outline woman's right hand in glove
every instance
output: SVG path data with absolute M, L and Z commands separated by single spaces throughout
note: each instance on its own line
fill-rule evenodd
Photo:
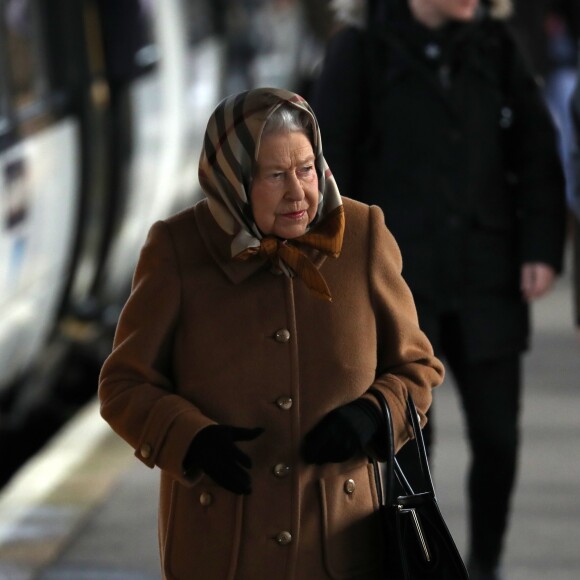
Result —
M 186 454 L 183 464 L 185 474 L 196 468 L 202 470 L 218 484 L 233 493 L 246 495 L 251 493 L 251 479 L 247 470 L 252 467 L 251 459 L 234 444 L 238 441 L 250 441 L 255 439 L 265 431 L 261 428 L 250 429 L 225 425 L 211 425 L 201 430 L 193 439 Z

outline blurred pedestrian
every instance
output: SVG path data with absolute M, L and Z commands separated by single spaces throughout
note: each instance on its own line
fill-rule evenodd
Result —
M 470 529 L 468 563 L 472 579 L 499 579 L 500 565 L 517 465 L 522 352 L 528 347 L 528 304 L 548 291 L 562 264 L 565 214 L 563 173 L 557 150 L 554 127 L 533 74 L 525 62 L 502 18 L 509 16 L 510 6 L 505 1 L 443 0 L 335 0 L 335 7 L 346 26 L 329 41 L 325 62 L 311 99 L 322 129 L 326 156 L 339 186 L 357 199 L 380 206 L 402 250 L 405 277 L 415 297 L 421 326 L 454 375 L 464 410 L 472 458 L 469 474 Z M 400 460 L 406 462 L 404 449 Z
M 536 74 L 545 79 L 550 76 L 552 71 L 561 67 L 568 67 L 578 60 L 575 53 L 574 40 L 580 36 L 580 3 L 576 0 L 515 0 L 513 13 L 511 21 L 519 41 Z
M 571 105 L 572 116 L 575 132 L 575 136 L 572 155 L 572 163 L 573 185 L 572 196 L 575 202 L 571 204 L 572 223 L 573 225 L 572 240 L 573 271 L 573 294 L 575 323 L 578 329 L 580 329 L 580 65 L 578 69 L 576 86 L 572 96 Z
M 255 84 L 254 62 L 262 47 L 262 37 L 256 29 L 256 20 L 260 5 L 256 0 L 241 0 L 237 2 L 227 2 L 224 9 L 226 34 L 223 36 L 226 40 L 225 51 L 225 67 L 226 73 L 224 81 L 225 93 L 229 94 L 249 89 Z
M 256 89 L 224 99 L 208 122 L 199 169 L 200 184 L 207 198 L 195 206 L 153 226 L 139 260 L 130 297 L 120 317 L 112 353 L 102 368 L 99 391 L 102 415 L 131 446 L 146 466 L 161 468 L 159 539 L 164 577 L 173 579 L 246 580 L 355 578 L 377 580 L 379 559 L 376 522 L 377 494 L 367 458 L 381 429 L 382 415 L 366 389 L 374 385 L 386 395 L 393 411 L 397 448 L 409 439 L 405 408 L 407 392 L 412 393 L 424 424 L 432 387 L 442 382 L 443 369 L 424 334 L 420 331 L 411 294 L 401 275 L 400 253 L 380 210 L 340 196 L 324 159 L 317 122 L 308 104 L 295 93 L 276 89 Z
M 578 42 L 580 38 L 580 2 L 576 0 L 516 0 L 513 22 L 516 33 L 535 70 L 540 76 L 544 94 L 550 111 L 558 128 L 560 153 L 566 176 L 566 187 L 568 206 L 580 215 L 580 201 L 573 193 L 575 177 L 572 166 L 572 152 L 574 144 L 574 132 L 570 103 L 576 80 L 576 70 L 578 62 Z

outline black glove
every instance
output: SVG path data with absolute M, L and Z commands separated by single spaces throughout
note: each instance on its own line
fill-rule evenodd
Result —
M 233 493 L 246 495 L 251 493 L 251 478 L 246 470 L 252 467 L 251 459 L 233 443 L 237 441 L 250 441 L 262 434 L 264 430 L 260 428 L 251 429 L 224 425 L 210 425 L 199 432 L 192 441 L 186 454 L 183 464 L 185 474 L 195 468 L 201 469 L 218 484 Z
M 348 404 L 333 410 L 324 417 L 304 438 L 302 449 L 303 458 L 308 463 L 321 464 L 331 462 L 343 462 L 359 454 L 363 454 L 366 447 L 380 428 L 382 423 L 381 411 L 371 401 L 361 398 Z

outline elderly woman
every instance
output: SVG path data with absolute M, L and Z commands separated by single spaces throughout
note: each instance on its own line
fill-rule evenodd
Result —
M 308 104 L 300 96 L 280 89 L 256 89 L 224 99 L 209 120 L 198 172 L 206 199 L 177 215 L 153 225 L 136 269 L 132 292 L 120 318 L 112 352 L 103 366 L 99 390 L 103 418 L 136 450 L 136 456 L 148 466 L 161 468 L 159 535 L 164 579 L 244 580 L 357 578 L 363 580 L 379 577 L 375 512 L 378 498 L 367 460 L 380 429 L 381 415 L 367 390 L 373 385 L 385 394 L 392 410 L 397 448 L 410 437 L 405 417 L 406 393 L 412 393 L 423 420 L 431 399 L 431 388 L 442 381 L 443 369 L 418 325 L 413 299 L 401 275 L 401 256 L 379 209 L 341 197 L 323 157 L 318 124 Z

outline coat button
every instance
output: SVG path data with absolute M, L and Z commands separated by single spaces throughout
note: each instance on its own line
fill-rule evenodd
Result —
M 284 478 L 290 473 L 291 467 L 283 463 L 279 463 L 274 466 L 273 471 L 274 475 L 279 478 Z
M 292 398 L 283 396 L 284 397 L 279 397 L 276 402 L 277 406 L 282 410 L 289 410 L 292 408 L 293 402 Z
M 142 444 L 139 451 L 142 458 L 147 459 L 151 456 L 152 452 L 152 448 L 151 445 L 146 443 L 147 444 Z
M 213 501 L 213 496 L 208 492 L 202 492 L 200 495 L 199 500 L 200 504 L 205 507 L 210 506 Z
M 439 58 L 441 54 L 441 49 L 439 45 L 435 43 L 430 43 L 425 46 L 424 51 L 426 57 L 431 60 L 435 60 Z
M 509 107 L 506 106 L 501 109 L 500 124 L 499 122 L 501 128 L 506 129 L 510 127 L 513 123 L 513 110 Z
M 280 545 L 287 545 L 291 543 L 292 541 L 292 536 L 290 532 L 286 531 L 281 531 L 276 537 L 276 542 Z
M 350 495 L 354 493 L 356 487 L 356 483 L 353 479 L 349 479 L 345 481 L 344 486 L 344 492 Z
M 278 342 L 283 343 L 287 343 L 290 339 L 290 332 L 286 329 L 281 329 L 275 332 L 275 340 Z

